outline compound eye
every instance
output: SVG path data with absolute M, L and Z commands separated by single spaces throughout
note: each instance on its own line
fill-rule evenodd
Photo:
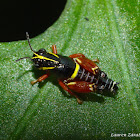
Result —
M 46 50 L 42 48 L 42 49 L 39 50 L 38 53 L 42 53 L 42 54 L 46 53 Z

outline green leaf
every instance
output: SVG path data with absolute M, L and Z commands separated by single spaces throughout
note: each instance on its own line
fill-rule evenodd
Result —
M 129 137 L 128 133 L 140 134 L 140 81 L 139 83 L 140 73 L 139 26 L 139 19 L 138 15 L 139 7 L 139 1 L 135 0 L 111 0 L 68 0 L 65 9 L 57 22 L 42 34 L 30 40 L 34 50 L 38 50 L 40 48 L 44 48 L 51 52 L 51 45 L 56 44 L 59 55 L 60 54 L 68 56 L 75 53 L 82 53 L 90 59 L 94 59 L 99 58 L 100 62 L 98 65 L 101 69 L 107 73 L 110 78 L 118 82 L 120 81 L 118 94 L 115 98 L 102 96 L 92 93 L 84 96 L 85 100 L 83 104 L 79 105 L 74 97 L 70 97 L 66 92 L 62 90 L 54 78 L 55 77 L 50 77 L 42 83 L 31 86 L 30 81 L 36 79 L 44 73 L 33 68 L 32 63 L 28 60 L 24 60 L 17 62 L 14 60 L 25 56 L 32 57 L 32 53 L 28 45 L 27 41 L 21 41 L 5 43 L 0 43 L 0 96 L 0 102 L 1 106 L 0 113 L 0 129 L 0 139 L 53 139 L 111 139 L 111 134 L 114 138 L 116 134 L 126 134 L 126 138 Z

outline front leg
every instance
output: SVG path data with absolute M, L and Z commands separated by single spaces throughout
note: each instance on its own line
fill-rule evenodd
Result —
M 31 85 L 33 85 L 38 82 L 40 82 L 44 80 L 49 77 L 49 73 L 45 74 L 38 78 L 37 80 L 31 81 Z
M 56 45 L 52 45 L 52 50 L 54 54 L 58 54 L 57 53 Z

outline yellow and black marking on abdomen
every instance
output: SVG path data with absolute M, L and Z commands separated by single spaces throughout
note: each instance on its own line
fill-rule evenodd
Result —
M 74 81 L 83 81 L 91 83 L 93 86 L 92 88 L 97 91 L 102 92 L 102 91 L 106 91 L 111 93 L 115 94 L 117 93 L 115 93 L 118 88 L 117 85 L 119 84 L 115 82 L 108 78 L 106 73 L 100 70 L 98 70 L 98 73 L 94 74 L 88 71 L 83 68 L 78 64 L 76 64 L 76 67 L 74 72 L 72 76 L 70 77 L 74 79 Z

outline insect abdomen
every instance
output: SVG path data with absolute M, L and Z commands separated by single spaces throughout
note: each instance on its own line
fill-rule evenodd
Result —
M 80 68 L 77 75 L 75 79 L 79 81 L 84 81 L 92 83 L 95 83 L 97 80 L 97 75 L 95 75 L 92 73 L 88 71 L 83 68 L 80 67 Z
M 83 81 L 93 83 L 93 88 L 96 90 L 100 92 L 100 91 L 115 92 L 116 92 L 117 88 L 118 90 L 117 84 L 119 84 L 115 82 L 108 78 L 106 73 L 102 71 L 101 72 L 100 68 L 96 74 L 94 74 L 86 70 L 85 69 L 80 67 L 80 68 L 76 77 L 75 80 L 79 81 Z
M 102 91 L 106 91 L 111 93 L 116 94 L 116 92 L 118 88 L 117 85 L 120 84 L 108 78 L 106 73 L 100 70 L 99 72 L 98 81 L 96 82 L 97 88 L 97 89 L 99 92 Z

